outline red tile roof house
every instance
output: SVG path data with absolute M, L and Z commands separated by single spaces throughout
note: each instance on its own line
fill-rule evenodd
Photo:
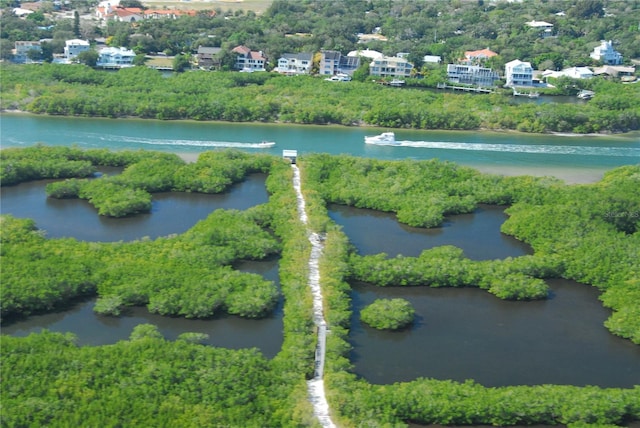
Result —
M 240 45 L 234 48 L 232 52 L 237 54 L 235 69 L 238 70 L 247 72 L 260 71 L 266 71 L 265 65 L 267 60 L 262 51 L 251 51 L 248 47 Z
M 473 62 L 483 61 L 487 59 L 499 55 L 487 48 L 485 49 L 478 50 L 472 51 L 465 51 L 464 55 L 466 61 Z

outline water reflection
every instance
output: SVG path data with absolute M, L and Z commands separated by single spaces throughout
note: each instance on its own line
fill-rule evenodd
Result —
M 209 339 L 203 343 L 210 345 L 234 349 L 257 347 L 268 358 L 274 357 L 282 346 L 283 314 L 283 303 L 282 298 L 273 313 L 267 318 L 255 320 L 226 315 L 206 320 L 192 320 L 174 317 L 166 317 L 150 313 L 143 307 L 128 308 L 122 317 L 111 317 L 98 315 L 93 312 L 95 298 L 78 304 L 66 311 L 33 316 L 2 327 L 2 333 L 21 337 L 46 329 L 57 332 L 70 332 L 78 336 L 79 345 L 102 345 L 115 343 L 121 340 L 127 340 L 135 326 L 144 323 L 155 324 L 166 339 L 174 340 L 183 332 L 196 332 L 209 334 Z M 241 262 L 236 268 L 242 271 L 260 274 L 266 279 L 278 283 L 278 260 Z
M 58 200 L 46 197 L 45 185 L 53 180 L 41 180 L 2 188 L 1 198 L 2 214 L 11 214 L 16 217 L 35 219 L 37 227 L 46 231 L 47 237 L 54 238 L 70 237 L 86 241 L 107 242 L 130 241 L 147 237 L 154 239 L 160 236 L 183 233 L 218 208 L 243 210 L 268 201 L 268 194 L 265 187 L 266 174 L 250 174 L 244 182 L 234 185 L 225 193 L 216 195 L 174 192 L 153 194 L 152 209 L 151 213 L 124 218 L 114 218 L 99 216 L 96 209 L 85 200 L 75 199 Z
M 500 206 L 482 205 L 473 213 L 447 217 L 442 226 L 429 229 L 411 227 L 398 222 L 395 215 L 374 210 L 362 209 L 333 204 L 329 206 L 329 214 L 333 221 L 342 226 L 344 231 L 361 255 L 385 253 L 392 257 L 401 254 L 405 256 L 418 256 L 423 250 L 444 245 L 453 245 L 463 249 L 465 256 L 471 259 L 478 260 L 500 259 L 532 254 L 532 250 L 528 245 L 500 232 L 500 227 L 508 217 L 504 212 L 505 207 Z
M 425 287 L 400 288 L 381 288 L 363 284 L 355 284 L 353 294 L 353 314 L 350 339 L 353 346 L 352 358 L 356 373 L 373 383 L 384 384 L 424 377 L 461 381 L 473 379 L 486 386 L 550 384 L 595 385 L 606 387 L 630 387 L 640 384 L 640 348 L 629 341 L 611 335 L 602 324 L 611 313 L 598 302 L 598 291 L 592 287 L 565 280 L 550 280 L 549 284 L 553 290 L 553 297 L 547 301 L 519 302 L 503 301 L 480 289 L 437 289 Z M 362 324 L 359 319 L 360 310 L 378 298 L 391 298 L 403 297 L 413 304 L 419 319 L 412 328 L 399 332 L 378 331 Z

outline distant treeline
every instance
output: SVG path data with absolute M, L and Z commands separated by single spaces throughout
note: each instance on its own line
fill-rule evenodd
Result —
M 596 91 L 595 97 L 586 104 L 530 103 L 516 104 L 511 96 L 501 94 L 475 95 L 436 91 L 422 88 L 423 81 L 410 82 L 411 88 L 382 87 L 371 82 L 326 82 L 320 78 L 308 76 L 286 77 L 272 73 L 192 72 L 164 77 L 157 71 L 141 67 L 123 69 L 117 72 L 98 71 L 82 65 L 19 65 L 0 64 L 2 82 L 0 107 L 4 109 L 20 109 L 39 114 L 99 117 L 133 117 L 159 119 L 189 119 L 206 121 L 257 122 L 277 122 L 303 124 L 371 125 L 392 128 L 471 130 L 480 128 L 517 130 L 524 132 L 565 132 L 584 133 L 603 132 L 618 133 L 640 129 L 640 85 L 625 85 L 598 79 L 580 84 Z
M 547 178 L 493 176 L 443 161 L 388 161 L 316 154 L 299 158 L 310 228 L 323 235 L 325 244 L 320 266 L 326 317 L 329 327 L 325 373 L 327 393 L 334 419 L 342 426 L 401 426 L 407 423 L 521 425 L 558 424 L 606 426 L 640 420 L 640 387 L 628 389 L 551 385 L 486 388 L 471 381 L 463 383 L 422 379 L 390 385 L 372 385 L 354 375 L 350 355 L 349 331 L 351 322 L 350 280 L 368 281 L 381 286 L 478 286 L 502 298 L 524 299 L 545 297 L 544 277 L 563 277 L 598 287 L 603 304 L 614 311 L 604 325 L 613 333 L 640 345 L 640 215 L 640 166 L 621 167 L 608 172 L 599 184 L 572 186 Z M 305 380 L 313 375 L 315 340 L 311 294 L 307 282 L 310 243 L 298 217 L 291 167 L 280 158 L 225 150 L 202 154 L 196 165 L 204 171 L 246 171 L 256 167 L 267 173 L 268 202 L 244 211 L 218 210 L 182 235 L 128 243 L 87 243 L 69 239 L 45 239 L 30 220 L 3 216 L 0 231 L 2 266 L 2 317 L 49 311 L 83 295 L 99 295 L 98 311 L 116 315 L 124 305 L 145 305 L 153 312 L 172 316 L 207 317 L 219 311 L 254 317 L 269 313 L 278 292 L 270 281 L 231 269 L 234 260 L 261 259 L 272 253 L 280 257 L 280 291 L 284 297 L 284 343 L 278 355 L 269 362 L 255 351 L 216 350 L 197 344 L 198 335 L 186 335 L 174 342 L 165 341 L 153 326 L 136 326 L 129 341 L 98 347 L 77 347 L 72 336 L 45 332 L 24 338 L 1 336 L 3 422 L 9 426 L 49 426 L 129 424 L 139 426 L 314 426 Z M 339 203 L 397 213 L 402 223 L 435 226 L 448 214 L 473 211 L 478 203 L 511 204 L 502 231 L 531 244 L 535 255 L 477 263 L 464 258 L 457 248 L 443 247 L 423 252 L 419 257 L 358 256 L 347 237 L 327 215 L 327 203 Z M 169 155 L 146 152 L 110 152 L 41 147 L 0 151 L 2 174 L 24 167 L 23 179 L 66 177 L 81 162 L 89 161 L 76 171 L 81 175 L 99 164 L 124 165 L 130 188 L 144 187 L 146 182 L 134 180 L 136 167 L 152 160 L 180 163 Z M 153 182 L 171 181 L 182 167 L 151 169 L 147 178 Z M 52 163 L 38 170 L 38 160 L 52 159 Z

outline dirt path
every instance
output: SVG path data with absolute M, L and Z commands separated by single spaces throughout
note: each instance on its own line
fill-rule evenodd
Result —
M 312 247 L 309 262 L 309 272 L 308 283 L 312 293 L 313 303 L 314 322 L 317 328 L 318 338 L 315 356 L 315 367 L 314 378 L 307 382 L 309 399 L 313 406 L 314 414 L 318 419 L 322 427 L 329 428 L 334 428 L 335 424 L 331 420 L 329 407 L 325 393 L 323 377 L 326 348 L 326 336 L 328 331 L 323 312 L 323 302 L 320 281 L 319 261 L 323 248 L 322 236 L 308 230 L 308 237 Z M 300 173 L 297 165 L 293 164 L 294 177 L 293 182 L 297 197 L 297 206 L 300 220 L 308 226 L 308 220 L 305 201 L 301 191 Z

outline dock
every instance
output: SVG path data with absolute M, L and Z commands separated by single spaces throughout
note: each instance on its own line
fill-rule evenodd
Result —
M 480 87 L 473 87 L 463 86 L 449 85 L 445 83 L 438 83 L 437 86 L 438 89 L 447 89 L 458 90 L 466 92 L 483 93 L 494 93 L 493 89 L 486 88 Z

